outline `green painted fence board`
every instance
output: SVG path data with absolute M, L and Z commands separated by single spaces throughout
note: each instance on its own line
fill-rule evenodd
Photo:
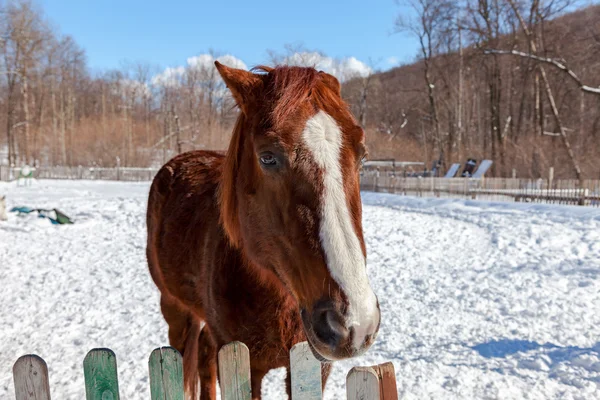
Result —
M 92 349 L 86 356 L 83 363 L 84 367 L 84 371 L 86 395 L 86 400 L 120 400 L 119 396 L 117 370 L 117 365 L 115 353 L 109 349 Z
M 15 363 L 13 367 L 13 374 L 16 398 L 18 400 L 50 400 L 50 394 L 47 365 L 43 359 L 36 355 L 26 355 L 19 358 Z
M 295 345 L 290 352 L 291 378 L 292 400 L 322 400 L 322 385 L 321 364 L 314 356 L 307 342 L 302 342 Z
M 219 380 L 222 400 L 248 400 L 252 399 L 250 373 L 250 364 L 249 351 L 246 345 L 240 342 L 232 342 L 222 347 L 218 354 Z
M 181 354 L 174 347 L 162 347 L 154 350 L 151 354 L 149 360 L 149 367 L 151 395 L 151 400 L 184 400 L 183 367 Z

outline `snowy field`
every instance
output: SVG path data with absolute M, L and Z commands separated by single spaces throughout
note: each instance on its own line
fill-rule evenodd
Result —
M 382 306 L 382 323 L 379 338 L 366 357 L 336 364 L 326 391 L 326 399 L 343 399 L 346 373 L 352 365 L 370 365 L 390 360 L 394 363 L 402 399 L 600 399 L 600 209 L 414 198 L 364 193 L 364 226 L 368 250 L 369 274 Z M 56 226 L 34 216 L 18 217 L 12 213 L 0 226 L 0 399 L 13 399 L 12 365 L 21 354 L 36 353 L 48 362 L 53 399 L 84 399 L 82 360 L 89 349 L 108 346 L 117 353 L 121 394 L 123 399 L 149 399 L 147 358 L 153 348 L 168 344 L 166 326 L 159 311 L 158 294 L 148 274 L 145 259 L 145 207 L 149 184 L 79 181 L 39 181 L 27 189 L 0 182 L 0 193 L 8 196 L 8 206 L 57 207 L 77 221 L 73 226 Z M 285 399 L 282 371 L 273 371 L 263 383 L 263 393 L 267 399 Z

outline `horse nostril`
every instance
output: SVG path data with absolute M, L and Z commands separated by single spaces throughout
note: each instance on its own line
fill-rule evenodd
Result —
M 347 340 L 350 334 L 349 330 L 343 324 L 341 315 L 332 309 L 317 311 L 313 316 L 313 329 L 316 336 L 319 341 L 332 347 L 333 348 L 337 348 L 342 343 Z
M 375 340 L 377 334 L 375 333 L 371 334 L 368 334 L 365 338 L 364 345 L 363 343 L 363 348 L 367 348 L 371 346 Z

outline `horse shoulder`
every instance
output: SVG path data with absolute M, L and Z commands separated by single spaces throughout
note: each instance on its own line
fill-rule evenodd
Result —
M 215 194 L 218 186 L 219 168 L 222 156 L 212 152 L 194 151 L 177 156 L 162 167 L 157 174 L 150 190 L 147 218 L 148 232 L 148 242 L 147 251 L 150 271 L 159 289 L 166 290 L 176 297 L 193 302 L 199 287 L 204 284 L 212 248 L 221 235 Z

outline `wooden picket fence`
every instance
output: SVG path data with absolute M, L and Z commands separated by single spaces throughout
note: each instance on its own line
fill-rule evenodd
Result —
M 112 168 L 94 167 L 81 167 L 53 166 L 51 167 L 36 167 L 32 174 L 35 179 L 50 179 L 73 180 L 103 180 L 126 181 L 151 181 L 158 171 L 158 168 L 117 167 Z M 18 179 L 21 168 L 16 168 L 0 165 L 0 181 L 10 181 Z
M 221 348 L 218 354 L 219 380 L 222 400 L 248 400 L 252 398 L 251 390 L 250 361 L 248 348 L 242 342 L 233 342 Z M 181 354 L 171 346 L 154 349 L 149 358 L 150 391 L 152 400 L 184 400 L 183 367 Z M 347 374 L 346 387 L 348 400 L 398 400 L 394 368 L 391 361 L 380 365 L 369 367 L 355 367 Z M 86 400 L 120 400 L 116 356 L 111 349 L 100 348 L 91 350 L 83 360 Z M 292 390 L 292 400 L 322 400 L 321 379 L 321 364 L 312 354 L 307 343 L 303 342 L 294 346 L 290 353 Z M 14 365 L 13 372 L 16 400 L 50 400 L 50 389 L 47 365 L 43 359 L 35 355 L 26 355 L 19 358 Z
M 554 204 L 600 207 L 600 180 L 556 180 L 551 177 L 547 179 L 489 178 L 469 178 L 405 177 L 390 168 L 378 168 L 366 168 L 361 171 L 361 190 L 366 191 L 380 192 L 421 197 L 440 197 L 507 202 L 520 202 Z

